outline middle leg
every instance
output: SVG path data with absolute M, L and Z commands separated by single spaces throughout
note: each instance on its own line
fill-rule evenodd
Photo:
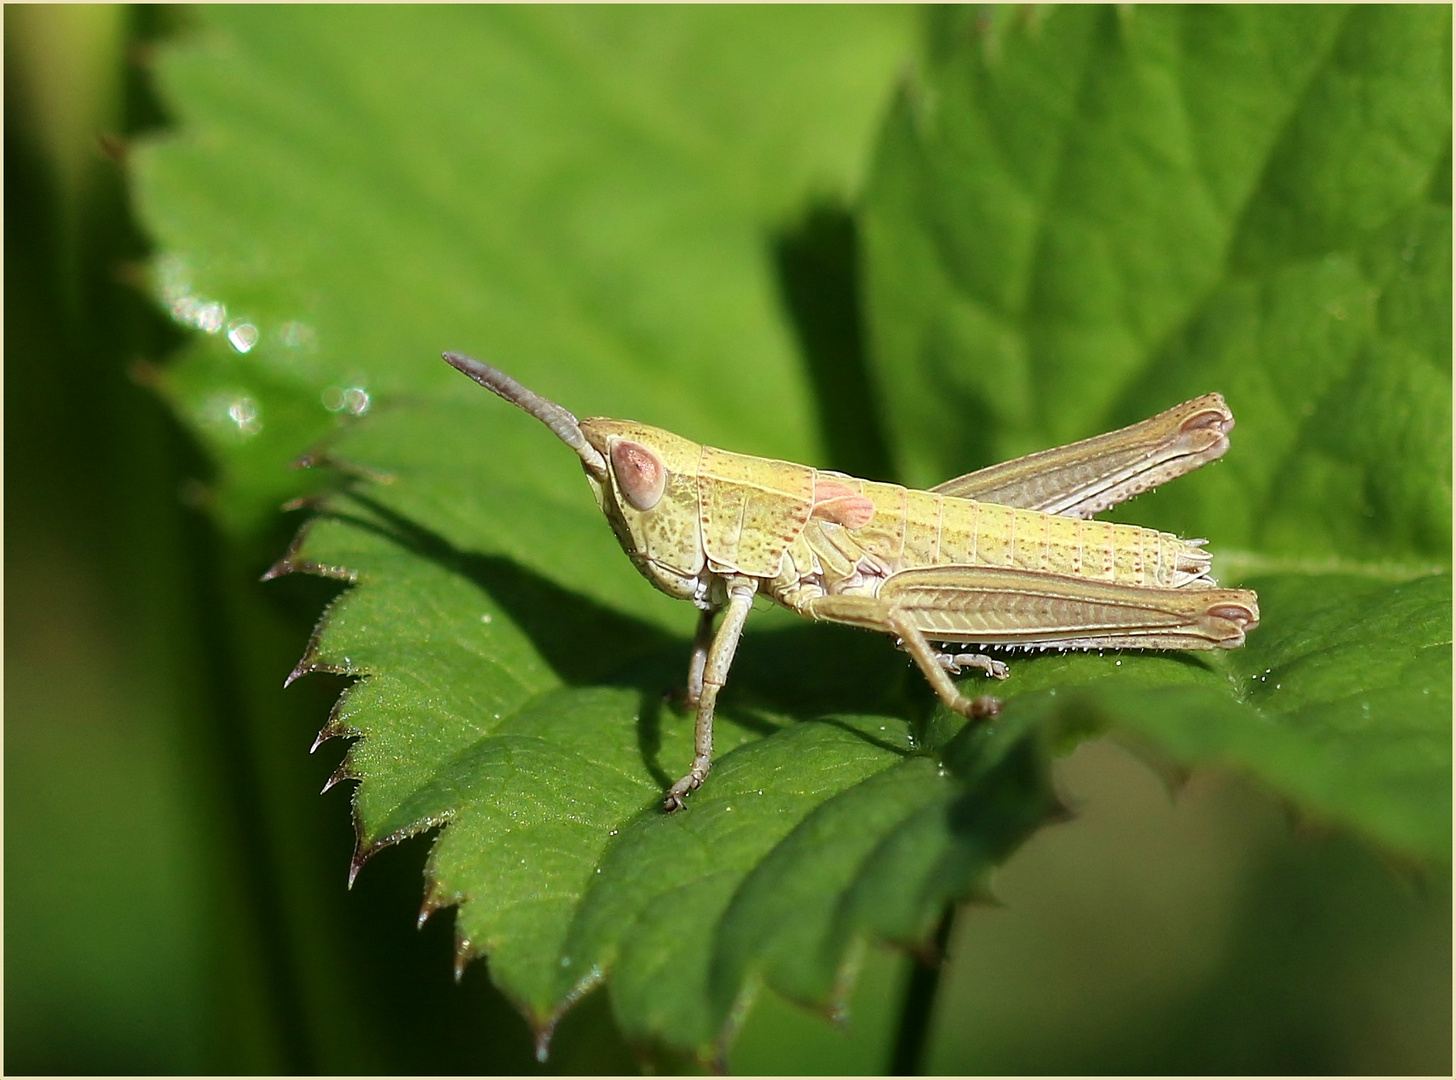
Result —
M 935 656 L 938 663 L 952 674 L 960 674 L 963 667 L 970 667 L 984 671 L 988 676 L 998 679 L 1006 679 L 1009 673 L 1008 665 L 985 654 L 940 652 Z
M 701 700 L 708 654 L 714 635 L 714 623 L 718 609 L 710 608 L 701 612 L 696 630 L 686 689 L 686 702 L 689 707 L 696 708 Z
M 911 613 L 884 598 L 846 595 L 812 597 L 796 609 L 811 618 L 891 633 L 900 639 L 901 646 L 912 658 L 943 702 L 951 709 L 970 718 L 994 717 L 1000 713 L 1001 701 L 993 696 L 980 695 L 973 698 L 961 693 L 947 672 L 947 668 L 957 664 L 984 666 L 980 661 L 985 660 L 989 674 L 999 678 L 1005 678 L 1006 664 L 975 654 L 950 655 L 938 653 L 912 619 Z
M 973 698 L 961 692 L 951 679 L 941 658 L 947 654 L 938 654 L 907 613 L 892 606 L 887 609 L 887 622 L 890 630 L 900 637 L 902 646 L 914 660 L 946 706 L 966 717 L 974 719 L 995 717 L 1000 713 L 1002 702 L 991 695 L 979 695 Z M 989 657 L 974 657 L 995 664 Z M 958 656 L 951 658 L 954 663 L 962 658 Z

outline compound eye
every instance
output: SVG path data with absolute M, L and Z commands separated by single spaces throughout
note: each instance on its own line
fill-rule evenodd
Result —
M 661 461 L 653 451 L 639 443 L 624 440 L 614 443 L 610 452 L 613 469 L 619 489 L 628 502 L 636 509 L 644 512 L 650 510 L 660 501 L 665 487 L 666 471 Z

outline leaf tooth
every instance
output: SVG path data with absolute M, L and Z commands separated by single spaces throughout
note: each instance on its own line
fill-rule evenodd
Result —
M 321 733 L 327 733 L 327 738 L 360 738 L 364 733 L 349 722 L 349 718 L 356 714 L 349 711 L 350 690 L 346 690 L 334 703 Z
M 534 1032 L 534 1048 L 536 1060 L 540 1063 L 546 1062 L 549 1056 L 550 1045 L 553 1038 L 556 1022 L 554 1018 L 544 1023 L 533 1024 Z
M 299 568 L 289 553 L 281 557 L 269 567 L 260 578 L 260 582 L 266 582 L 292 573 Z
M 457 933 L 453 970 L 455 980 L 458 984 L 462 980 L 465 969 L 469 962 L 475 958 L 476 954 L 471 940 Z
M 297 679 L 316 670 L 319 658 L 323 628 L 326 619 L 321 619 L 311 632 L 308 642 L 300 659 L 284 681 L 285 689 Z M 273 572 L 270 568 L 269 575 Z M 267 580 L 266 574 L 263 580 Z
M 362 852 L 356 850 L 351 860 L 347 880 L 347 888 L 352 889 L 359 872 L 367 858 Z
M 712 1067 L 721 1074 L 727 1074 L 727 1056 L 747 1018 L 762 986 L 762 977 L 755 975 L 748 978 L 741 987 L 724 1019 L 712 1048 Z
M 306 564 L 298 558 L 310 531 L 314 519 L 309 519 L 298 529 L 280 558 L 261 576 L 260 581 L 266 582 L 304 568 Z
M 441 893 L 437 880 L 427 872 L 427 882 L 424 897 L 417 918 L 417 929 L 422 929 L 430 918 L 437 912 L 445 908 L 461 903 L 462 896 L 447 896 Z
M 326 793 L 339 783 L 348 780 L 356 780 L 359 778 L 350 772 L 346 763 L 340 765 L 336 770 L 326 781 L 320 792 L 321 795 Z
M 360 870 L 367 861 L 380 851 L 427 830 L 447 824 L 453 819 L 453 811 L 436 816 L 427 816 L 374 840 L 367 840 L 365 829 L 360 819 L 357 798 L 354 804 L 354 821 L 356 836 L 355 850 L 351 860 L 348 883 L 351 889 Z M 350 759 L 346 756 L 341 772 L 349 767 Z M 346 778 L 359 779 L 357 774 Z
M 866 941 L 862 935 L 856 935 L 844 950 L 841 955 L 824 1013 L 831 1021 L 839 1025 L 847 1024 L 850 1012 L 850 1001 L 865 957 Z
M 556 1004 L 548 1015 L 540 1018 L 533 1009 L 528 1011 L 528 1019 L 535 1033 L 537 1061 L 545 1061 L 557 1024 L 584 996 L 604 981 L 605 976 L 600 966 L 594 964 Z
M 283 685 L 285 689 L 298 679 L 317 670 L 310 656 L 306 653 L 286 677 Z
M 361 673 L 352 666 L 347 664 L 340 664 L 319 660 L 317 656 L 306 653 L 286 678 L 283 685 L 285 689 L 300 677 L 317 672 L 322 672 L 339 675 L 356 675 Z
M 728 1045 L 719 1045 L 715 1050 L 711 1059 L 707 1064 L 714 1075 L 721 1076 L 726 1076 L 730 1074 L 728 1059 Z
M 939 967 L 945 960 L 945 946 L 932 937 L 918 939 L 904 946 L 904 950 L 917 963 L 927 968 L 932 969 Z
M 1292 835 L 1299 841 L 1306 843 L 1317 843 L 1326 840 L 1336 832 L 1334 824 L 1328 819 L 1301 806 L 1292 800 L 1286 798 L 1280 800 L 1283 805 L 1285 817 Z
M 1399 879 L 1423 901 L 1435 901 L 1434 883 L 1439 879 L 1439 875 L 1432 872 L 1437 868 L 1432 864 L 1423 862 L 1418 858 L 1400 851 L 1379 847 L 1372 847 L 1375 856 L 1393 876 Z
M 284 502 L 280 507 L 280 512 L 289 513 L 304 510 L 321 513 L 326 511 L 329 505 L 330 492 L 315 492 L 295 497 Z
M 351 860 L 348 874 L 347 887 L 352 888 L 359 873 L 364 865 L 375 853 L 393 842 L 389 838 L 379 842 L 371 844 L 366 844 L 361 840 L 356 842 L 356 847 Z
M 291 468 L 303 470 L 317 467 L 334 469 L 348 480 L 360 480 L 381 484 L 390 484 L 396 481 L 396 475 L 388 471 L 351 459 L 339 456 L 327 445 L 327 441 L 302 454 L 291 463 Z M 323 495 L 325 501 L 334 493 L 330 492 Z
M 301 658 L 286 678 L 283 685 L 285 689 L 298 679 L 305 675 L 317 672 L 324 672 L 340 675 L 358 675 L 363 673 L 345 658 L 343 663 L 323 659 L 321 655 L 322 647 L 321 638 L 328 621 L 328 612 L 315 628 Z M 334 718 L 331 713 L 330 723 L 326 728 L 332 727 Z M 338 713 L 336 705 L 332 713 Z
M 332 714 L 317 736 L 309 752 L 314 753 L 324 742 L 336 738 L 359 738 L 363 733 L 346 723 L 338 714 L 338 703 L 336 703 Z
M 988 870 L 977 875 L 975 879 L 966 890 L 960 902 L 964 904 L 972 904 L 996 908 L 1003 908 L 1007 905 L 994 891 L 991 884 L 992 873 Z
M 281 557 L 261 575 L 259 581 L 266 582 L 292 573 L 299 572 L 356 583 L 358 578 L 357 571 L 347 567 L 322 563 L 299 557 L 313 524 L 321 518 L 315 516 L 302 525 Z M 291 503 L 284 506 L 284 510 L 300 508 Z M 301 505 L 302 500 L 294 500 Z
M 1057 794 L 1054 798 L 1054 803 L 1047 813 L 1046 824 L 1051 825 L 1065 824 L 1076 820 L 1080 815 L 1080 811 Z

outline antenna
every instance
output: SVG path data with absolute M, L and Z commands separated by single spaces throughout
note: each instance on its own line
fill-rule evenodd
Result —
M 576 417 L 563 407 L 530 390 L 497 368 L 462 354 L 446 352 L 441 355 L 447 363 L 486 388 L 540 420 L 577 453 L 587 468 L 598 474 L 606 473 L 606 461 L 600 453 L 589 444 L 581 430 Z

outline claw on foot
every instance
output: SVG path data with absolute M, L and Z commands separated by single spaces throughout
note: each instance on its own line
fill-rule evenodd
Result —
M 702 785 L 711 767 L 711 758 L 707 755 L 699 755 L 695 760 L 689 772 L 675 783 L 668 791 L 663 804 L 664 811 L 671 813 L 682 808 L 687 795 Z
M 664 812 L 671 813 L 679 810 L 684 806 L 687 795 L 699 786 L 701 782 L 690 776 L 682 779 L 670 789 L 663 802 Z
M 958 701 L 951 706 L 955 711 L 972 720 L 983 719 L 994 719 L 1001 714 L 1003 704 L 1000 698 L 989 695 L 980 695 L 972 698 L 961 695 Z

